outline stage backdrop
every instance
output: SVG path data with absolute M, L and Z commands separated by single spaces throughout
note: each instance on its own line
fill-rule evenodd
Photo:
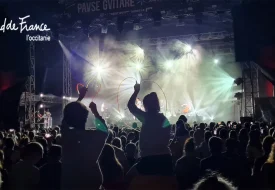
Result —
M 76 1 L 76 3 L 72 6 L 67 9 L 67 10 L 75 16 L 99 15 L 102 13 L 109 13 L 113 15 L 118 15 L 125 14 L 130 12 L 134 13 L 145 12 L 149 11 L 153 9 L 160 9 L 164 10 L 177 6 L 179 9 L 182 5 L 184 8 L 185 4 L 184 1 L 176 0 L 85 0 L 87 1 L 79 0 L 81 1 Z

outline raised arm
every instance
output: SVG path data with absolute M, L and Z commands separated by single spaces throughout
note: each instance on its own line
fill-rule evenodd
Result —
M 97 110 L 97 107 L 95 103 L 93 102 L 91 102 L 89 106 L 96 119 L 95 121 L 96 127 L 96 129 L 104 132 L 108 133 L 108 129 L 104 119 L 100 116 Z
M 84 87 L 82 87 L 79 91 L 79 96 L 77 101 L 82 101 L 85 96 L 87 91 L 88 91 L 88 88 Z
M 140 84 L 136 83 L 134 87 L 134 92 L 130 98 L 130 99 L 127 106 L 128 106 L 129 111 L 138 119 L 142 122 L 144 117 L 145 112 L 144 112 L 137 107 L 135 103 L 135 102 L 137 98 L 137 96 L 140 90 Z

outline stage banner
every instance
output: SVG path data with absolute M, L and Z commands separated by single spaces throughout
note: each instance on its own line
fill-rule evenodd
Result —
M 177 8 L 181 8 L 178 6 L 182 6 L 184 5 L 183 1 L 177 0 L 90 0 L 82 1 L 84 0 L 81 0 L 77 1 L 71 6 L 67 9 L 68 12 L 75 16 L 84 16 L 91 15 L 95 16 L 100 14 L 105 13 L 113 15 L 122 15 L 128 13 L 134 13 L 145 12 L 149 11 L 153 9 L 158 9 L 165 10 L 169 9 L 178 5 Z

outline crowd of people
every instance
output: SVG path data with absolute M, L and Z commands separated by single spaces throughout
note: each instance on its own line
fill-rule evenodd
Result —
M 49 129 L 23 129 L 16 131 L 12 129 L 8 131 L 0 131 L 0 143 L 1 147 L 0 156 L 1 189 L 11 189 L 84 190 L 165 190 L 224 190 L 247 189 L 275 189 L 275 182 L 273 177 L 275 173 L 275 123 L 248 123 L 226 122 L 208 124 L 204 123 L 189 125 L 188 120 L 184 115 L 180 116 L 176 124 L 171 124 L 165 116 L 161 113 L 157 94 L 153 92 L 144 97 L 143 102 L 145 111 L 140 110 L 135 103 L 141 86 L 137 83 L 134 87 L 134 92 L 128 103 L 129 110 L 142 124 L 140 129 L 135 122 L 132 128 L 107 124 L 98 112 L 96 104 L 92 102 L 88 108 L 80 102 L 85 96 L 87 88 L 80 89 L 79 99 L 75 102 L 71 102 L 65 107 L 62 125 Z M 85 130 L 89 109 L 94 115 L 94 129 Z

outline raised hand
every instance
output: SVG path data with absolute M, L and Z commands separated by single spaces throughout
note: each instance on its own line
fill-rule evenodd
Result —
M 88 88 L 84 87 L 83 87 L 79 89 L 79 96 L 78 100 L 80 101 L 85 97 L 86 93 L 88 90 Z
M 89 107 L 94 115 L 98 115 L 97 106 L 94 102 L 91 102 L 89 106 Z
M 136 83 L 134 87 L 135 92 L 139 92 L 140 90 L 140 84 L 137 83 L 137 80 Z

